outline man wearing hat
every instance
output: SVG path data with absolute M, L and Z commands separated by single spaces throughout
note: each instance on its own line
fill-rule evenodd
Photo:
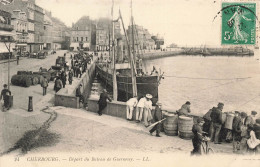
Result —
M 3 87 L 5 88 L 1 91 L 0 100 L 1 102 L 3 96 L 4 104 L 4 109 L 7 109 L 8 111 L 9 108 L 8 95 L 11 95 L 11 91 L 9 90 L 8 89 L 7 84 L 4 84 Z
M 217 108 L 213 108 L 215 109 L 212 111 L 210 115 L 212 123 L 211 121 L 211 141 L 214 141 L 214 144 L 222 144 L 219 141 L 219 135 L 222 125 L 222 112 L 224 104 L 223 103 L 219 103 Z
M 126 114 L 127 116 L 127 120 L 132 121 L 133 120 L 132 117 L 133 111 L 137 104 L 138 103 L 137 96 L 133 96 L 135 97 L 131 98 L 126 102 L 127 106 Z
M 81 92 L 82 84 L 80 84 L 78 88 L 76 90 L 76 97 L 79 97 L 79 102 L 82 102 L 83 106 L 85 103 L 84 97 Z
M 156 106 L 154 116 L 154 121 L 157 122 L 161 120 L 162 120 L 162 112 L 161 108 L 162 104 L 158 101 L 156 104 Z M 156 124 L 150 131 L 149 131 L 152 136 L 152 134 L 156 129 L 156 137 L 162 137 L 158 134 L 160 133 L 161 123 Z
M 153 120 L 151 112 L 152 108 L 152 103 L 151 98 L 152 100 L 152 95 L 148 94 L 146 96 L 146 100 L 144 102 L 144 121 L 145 127 L 148 127 L 150 125 L 152 118 Z
M 107 91 L 105 88 L 102 93 L 101 92 L 100 96 L 98 103 L 99 105 L 99 109 L 98 113 L 100 117 L 102 114 L 103 109 L 105 109 L 107 105 L 107 101 L 108 99 L 111 103 L 112 99 L 108 96 Z
M 41 86 L 43 89 L 43 96 L 47 95 L 46 94 L 47 89 L 48 85 L 48 81 L 46 77 L 45 75 L 42 81 Z
M 253 126 L 256 122 L 256 118 L 257 112 L 255 111 L 251 111 L 251 115 L 247 116 L 245 122 L 246 126 L 251 125 L 249 124 L 253 124 Z
M 181 109 L 180 109 L 177 111 L 179 116 L 184 115 L 186 116 L 190 114 L 188 113 L 191 113 L 190 106 L 191 104 L 188 100 L 186 103 L 182 105 Z
M 140 123 L 142 119 L 144 107 L 144 102 L 146 101 L 146 97 L 144 97 L 140 99 L 137 105 L 136 114 L 136 123 Z
M 202 135 L 203 134 L 202 127 L 204 123 L 204 119 L 200 117 L 197 119 L 197 123 L 193 125 L 192 130 L 192 131 L 194 135 L 193 139 L 192 140 L 193 148 L 194 148 L 192 152 L 191 151 L 191 155 L 200 155 L 202 154 L 201 145 L 202 142 L 204 138 Z

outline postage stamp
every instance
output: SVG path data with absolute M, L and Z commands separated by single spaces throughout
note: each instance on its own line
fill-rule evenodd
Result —
M 256 22 L 257 18 L 256 13 L 256 3 L 246 3 L 248 2 L 242 3 L 237 3 L 223 2 L 222 5 L 222 31 L 221 44 L 228 45 L 255 45 L 256 43 Z

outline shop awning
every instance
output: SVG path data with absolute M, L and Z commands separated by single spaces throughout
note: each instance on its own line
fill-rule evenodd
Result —
M 8 50 L 3 42 L 0 42 L 0 53 L 8 53 Z M 10 47 L 10 51 L 13 52 L 13 48 L 15 48 L 15 43 L 11 43 Z M 9 43 L 6 43 L 8 47 L 9 47 Z
M 70 47 L 74 47 L 75 48 L 79 47 L 79 43 L 71 43 Z
M 18 44 L 20 43 L 16 44 L 16 46 L 27 46 L 27 44 L 23 43 Z
M 88 43 L 84 43 L 83 46 L 85 48 L 89 48 L 90 44 Z
M 1 31 L 0 29 L 0 37 L 3 36 L 12 36 L 10 37 L 17 35 L 15 33 L 6 31 Z

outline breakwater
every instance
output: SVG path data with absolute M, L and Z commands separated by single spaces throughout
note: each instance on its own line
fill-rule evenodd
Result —
M 181 48 L 167 49 L 158 51 L 148 51 L 144 52 L 141 56 L 141 58 L 145 60 L 161 58 L 165 57 L 180 56 L 204 56 L 236 56 L 240 57 L 247 56 L 252 56 L 254 55 L 254 51 L 250 49 L 238 47 L 232 48 L 190 48 L 186 47 L 188 48 Z

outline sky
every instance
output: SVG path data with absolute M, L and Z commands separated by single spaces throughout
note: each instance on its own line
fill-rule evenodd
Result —
M 166 45 L 173 43 L 175 43 L 181 46 L 202 46 L 206 45 L 211 46 L 219 46 L 221 42 L 220 30 L 221 26 L 220 21 L 221 19 L 219 15 L 213 22 L 214 18 L 221 9 L 221 0 L 212 0 L 133 0 L 133 15 L 136 24 L 148 29 L 150 33 L 156 35 L 158 34 L 164 37 Z M 75 23 L 81 16 L 90 16 L 90 18 L 95 19 L 102 17 L 111 17 L 111 12 L 112 0 L 36 0 L 36 4 L 52 12 L 53 16 L 58 18 L 64 22 L 67 26 L 71 26 L 73 22 Z M 118 17 L 118 12 L 120 7 L 124 21 L 125 26 L 130 25 L 130 8 L 131 0 L 114 0 L 114 18 Z

